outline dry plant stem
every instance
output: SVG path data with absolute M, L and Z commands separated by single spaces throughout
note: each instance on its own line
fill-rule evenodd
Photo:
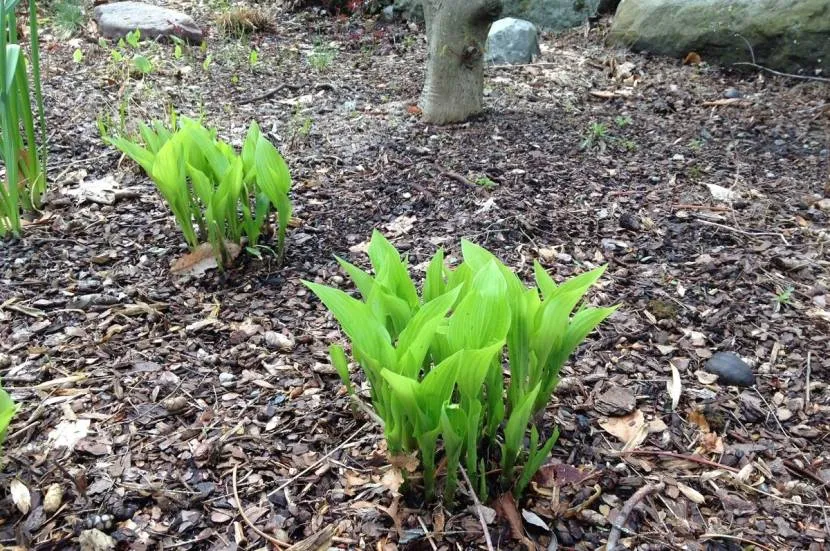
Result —
M 733 232 L 750 237 L 772 236 L 781 238 L 785 245 L 789 245 L 784 236 L 780 233 L 762 232 L 750 232 L 715 222 L 713 222 L 699 218 L 695 218 L 696 221 L 700 223 Z
M 736 62 L 732 65 L 743 66 L 749 66 L 779 76 L 797 79 L 830 83 L 830 78 L 816 76 L 791 74 L 777 71 L 761 65 L 751 62 Z
M 672 452 L 656 450 L 632 450 L 624 452 L 620 452 L 619 455 L 624 455 L 628 454 L 633 455 L 650 455 L 668 457 L 697 463 L 705 465 L 735 473 L 739 472 L 739 469 L 738 469 L 712 461 L 702 457 L 691 455 L 685 455 Z
M 642 487 L 633 494 L 626 502 L 616 519 L 609 534 L 606 546 L 606 551 L 615 551 L 622 532 L 623 526 L 636 505 L 649 494 L 662 491 L 665 487 L 665 483 L 661 482 L 656 484 L 648 484 Z
M 483 512 L 483 508 L 481 503 L 477 496 L 464 467 L 463 466 L 459 466 L 463 477 L 468 488 L 472 499 L 476 507 L 480 523 L 481 524 L 486 544 L 488 551 L 494 551 L 494 548 Z
M 811 399 L 810 383 L 811 375 L 811 351 L 808 351 L 806 363 L 805 388 L 805 407 L 810 405 Z
M 432 164 L 433 168 L 439 172 L 442 175 L 474 189 L 479 189 L 479 186 L 472 182 L 462 175 L 458 173 L 444 168 L 436 164 Z
M 363 425 L 354 432 L 341 443 L 317 461 L 305 469 L 298 473 L 290 479 L 272 491 L 267 494 L 269 497 L 284 489 L 293 483 L 298 479 L 307 473 L 315 469 L 324 461 L 355 438 L 365 429 L 367 425 Z
M 259 95 L 237 101 L 237 105 L 243 105 L 252 103 L 268 99 L 275 95 L 287 87 L 288 85 L 282 84 Z
M 715 539 L 727 539 L 737 541 L 748 544 L 763 550 L 774 551 L 773 549 L 769 547 L 750 539 L 745 538 L 737 536 L 723 534 L 711 533 L 707 533 L 698 537 L 702 540 Z
M 237 473 L 238 465 L 235 464 L 233 468 L 232 477 L 232 485 L 233 495 L 236 502 L 238 512 L 245 523 L 256 533 L 265 540 L 270 542 L 276 546 L 282 548 L 287 548 L 291 545 L 266 534 L 256 527 L 247 517 L 242 507 L 238 492 L 237 481 Z

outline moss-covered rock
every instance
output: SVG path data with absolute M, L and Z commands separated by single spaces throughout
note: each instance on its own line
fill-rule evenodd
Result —
M 830 0 L 621 0 L 609 35 L 612 42 L 639 51 L 643 50 L 664 55 L 682 57 L 694 50 L 707 61 L 728 64 L 736 62 L 751 62 L 754 57 L 757 64 L 784 71 L 812 73 L 817 70 L 830 73 Z

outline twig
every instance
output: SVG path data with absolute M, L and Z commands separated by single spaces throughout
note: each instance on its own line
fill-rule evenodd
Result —
M 485 541 L 488 551 L 495 551 L 493 545 L 484 515 L 482 505 L 468 476 L 464 467 L 459 465 L 461 472 L 470 492 L 471 497 L 476 507 L 479 519 L 484 535 Z
M 748 544 L 763 550 L 774 551 L 773 549 L 760 543 L 756 541 L 745 538 L 738 536 L 723 534 L 711 533 L 706 533 L 698 537 L 702 540 L 707 539 L 727 539 L 737 541 Z
M 458 173 L 444 168 L 437 164 L 433 163 L 431 166 L 436 170 L 440 172 L 440 174 L 456 181 L 462 184 L 473 188 L 474 189 L 480 189 L 482 188 L 462 175 Z
M 799 75 L 788 73 L 780 72 L 752 62 L 736 62 L 732 65 L 745 66 L 749 66 L 780 76 L 803 80 L 806 80 L 830 83 L 830 78 L 806 75 Z
M 718 463 L 699 456 L 691 455 L 685 455 L 672 452 L 657 450 L 628 450 L 630 451 L 620 452 L 615 455 L 650 455 L 668 457 L 697 463 L 735 473 L 739 472 L 739 469 Z
M 237 101 L 237 105 L 243 105 L 252 103 L 268 99 L 275 95 L 287 87 L 286 83 L 269 90 L 262 94 L 248 98 L 242 99 Z
M 418 515 L 418 520 L 431 547 L 433 551 L 438 551 L 438 548 L 435 543 L 431 534 L 422 518 Z
M 680 210 L 706 210 L 716 212 L 728 212 L 732 209 L 725 207 L 711 206 L 707 205 L 687 204 L 673 204 L 672 208 Z
M 611 530 L 609 534 L 606 546 L 606 551 L 615 551 L 620 537 L 623 526 L 636 505 L 649 494 L 662 491 L 665 487 L 665 483 L 661 482 L 656 484 L 648 484 L 639 489 L 628 499 L 612 524 Z
M 367 425 L 363 425 L 354 432 L 341 443 L 317 461 L 305 469 L 296 474 L 290 479 L 266 495 L 269 497 L 284 489 L 293 483 L 302 476 L 314 469 L 323 462 L 352 440 L 365 429 Z
M 246 515 L 242 507 L 238 492 L 237 481 L 237 471 L 238 465 L 234 464 L 232 475 L 232 485 L 233 495 L 236 502 L 238 512 L 245 523 L 256 533 L 261 537 L 278 547 L 287 549 L 290 545 L 263 532 L 252 523 Z
M 699 218 L 695 218 L 696 221 L 706 225 L 708 225 L 750 237 L 774 236 L 781 238 L 785 245 L 789 246 L 789 244 L 783 235 L 779 233 L 765 232 L 750 232 L 715 222 L 713 222 Z
M 805 391 L 805 408 L 810 405 L 811 399 L 810 381 L 811 377 L 811 349 L 808 353 L 806 362 Z
M 825 482 L 822 478 L 815 474 L 799 466 L 791 460 L 783 460 L 783 463 L 786 468 L 804 478 L 806 478 L 823 487 L 828 486 L 828 482 Z

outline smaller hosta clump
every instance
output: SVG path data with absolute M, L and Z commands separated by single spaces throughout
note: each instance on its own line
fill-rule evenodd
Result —
M 368 250 L 375 276 L 338 258 L 364 299 L 360 301 L 337 289 L 305 282 L 331 311 L 350 340 L 352 356 L 367 377 L 373 409 L 383 421 L 388 449 L 393 456 L 417 452 L 423 474 L 423 487 L 428 500 L 436 495 L 437 456 L 447 463 L 442 492 L 447 500 L 453 499 L 461 466 L 466 469 L 475 490 L 483 500 L 491 489 L 521 494 L 552 449 L 558 434 L 554 429 L 545 440 L 537 423 L 558 382 L 561 367 L 580 342 L 616 308 L 596 308 L 580 305 L 586 292 L 604 272 L 603 266 L 557 285 L 537 262 L 535 266 L 535 285 L 527 287 L 516 274 L 485 249 L 462 240 L 463 261 L 454 271 L 445 265 L 442 250 L 430 261 L 420 295 L 398 251 L 379 233 L 375 232 Z M 330 348 L 332 363 L 351 392 L 347 355 L 338 344 Z M 505 351 L 510 375 L 505 377 L 503 367 Z
M 183 117 L 178 128 L 173 116 L 172 131 L 159 122 L 140 126 L 140 137 L 135 140 L 123 137 L 107 138 L 111 143 L 140 165 L 151 178 L 173 213 L 191 252 L 209 242 L 219 267 L 227 265 L 243 243 L 249 252 L 259 256 L 259 241 L 273 218 L 277 229 L 276 253 L 282 256 L 286 233 L 292 210 L 289 194 L 291 181 L 287 165 L 276 149 L 261 133 L 257 123 L 251 124 L 240 154 L 227 143 L 218 139 L 214 130 L 208 130 L 197 121 Z

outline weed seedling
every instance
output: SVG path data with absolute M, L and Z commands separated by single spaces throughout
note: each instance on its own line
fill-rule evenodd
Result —
M 607 137 L 607 126 L 603 123 L 592 122 L 589 126 L 587 131 L 580 145 L 580 149 L 589 149 L 595 146 L 599 145 L 601 149 L 605 149 L 605 141 Z
M 485 175 L 480 177 L 475 180 L 475 184 L 488 190 L 494 189 L 498 184 Z
M 631 124 L 632 120 L 630 116 L 627 115 L 623 116 L 616 116 L 614 120 L 616 127 L 623 128 Z
M 336 50 L 331 47 L 318 42 L 308 56 L 308 64 L 317 72 L 324 72 L 330 67 L 336 56 Z

